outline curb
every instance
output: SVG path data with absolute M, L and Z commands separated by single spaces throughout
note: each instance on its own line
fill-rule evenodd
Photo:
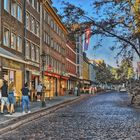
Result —
M 39 118 L 49 114 L 53 113 L 59 109 L 65 107 L 74 103 L 82 100 L 89 97 L 90 96 L 85 96 L 83 95 L 78 98 L 69 100 L 68 100 L 53 106 L 48 108 L 44 108 L 37 111 L 32 112 L 28 114 L 26 114 L 22 116 L 16 117 L 18 118 L 13 118 L 13 119 L 6 122 L 2 124 L 1 123 L 0 130 L 0 135 L 1 135 L 7 132 L 11 131 L 16 128 L 24 124 L 26 124 Z

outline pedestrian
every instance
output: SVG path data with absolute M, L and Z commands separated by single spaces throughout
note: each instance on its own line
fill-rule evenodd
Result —
M 4 112 L 3 109 L 4 111 L 4 106 L 6 103 L 7 109 L 8 114 L 9 112 L 9 106 L 8 93 L 8 87 L 6 79 L 5 81 L 4 79 L 3 84 L 1 88 L 1 114 L 5 113 Z
M 37 101 L 41 101 L 42 93 L 42 86 L 41 81 L 37 86 L 36 90 L 37 92 Z
M 30 113 L 30 105 L 29 96 L 30 92 L 28 86 L 28 85 L 29 84 L 25 83 L 23 88 L 21 89 L 22 93 L 22 113 L 25 114 L 25 104 L 27 107 L 27 113 Z
M 15 110 L 14 107 L 16 100 L 14 95 L 15 91 L 15 89 L 14 82 L 11 82 L 9 86 L 9 92 L 8 97 L 10 105 L 10 114 L 11 116 L 13 112 L 14 114 Z
M 79 87 L 75 86 L 74 93 L 77 97 L 78 95 L 78 88 Z

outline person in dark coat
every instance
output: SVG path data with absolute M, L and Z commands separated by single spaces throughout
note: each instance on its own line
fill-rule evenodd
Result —
M 4 104 L 5 105 L 7 106 L 7 110 L 9 114 L 9 106 L 8 93 L 8 85 L 6 79 L 5 81 L 4 79 L 3 84 L 1 88 L 1 114 L 5 113 L 3 112 L 4 108 Z

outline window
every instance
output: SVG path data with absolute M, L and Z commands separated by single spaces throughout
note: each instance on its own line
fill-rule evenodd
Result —
M 52 19 L 51 21 L 51 28 L 55 27 L 54 26 L 54 23 Z
M 26 27 L 29 31 L 30 27 L 30 17 L 29 13 L 26 13 Z
M 22 10 L 20 6 L 18 4 L 17 6 L 17 19 L 22 22 Z
M 39 55 L 40 57 L 39 49 L 40 48 L 36 47 L 36 61 L 39 62 Z
M 9 7 L 10 1 L 8 0 L 4 0 L 4 9 L 9 12 Z
M 4 28 L 3 41 L 3 43 L 4 45 L 9 47 L 9 30 L 6 28 Z
M 31 30 L 34 34 L 35 32 L 35 22 L 33 17 L 31 17 Z
M 30 57 L 30 45 L 28 41 L 26 41 L 26 58 L 29 59 Z
M 17 51 L 23 52 L 22 51 L 22 39 L 19 35 L 17 38 Z
M 33 44 L 31 44 L 31 60 L 34 61 L 35 61 L 35 48 Z
M 39 28 L 39 24 L 40 23 L 36 22 L 36 33 L 38 37 L 40 32 Z
M 16 10 L 17 6 L 16 2 L 12 1 L 11 4 L 11 11 L 12 17 L 13 15 L 16 19 L 17 15 L 16 13 L 18 12 Z
M 11 47 L 12 49 L 16 49 L 16 35 L 13 33 L 11 33 Z
M 37 12 L 40 12 L 40 5 L 38 1 L 37 2 Z

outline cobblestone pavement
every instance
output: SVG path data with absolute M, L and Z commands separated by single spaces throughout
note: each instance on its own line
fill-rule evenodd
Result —
M 61 109 L 51 114 L 25 125 L 21 126 L 15 130 L 4 135 L 0 136 L 1 139 L 7 140 L 11 139 L 12 140 L 65 140 L 140 140 L 140 110 L 129 106 L 130 100 L 126 93 L 117 93 L 113 93 L 102 94 L 95 96 L 90 96 L 90 98 L 83 100 L 72 105 Z

